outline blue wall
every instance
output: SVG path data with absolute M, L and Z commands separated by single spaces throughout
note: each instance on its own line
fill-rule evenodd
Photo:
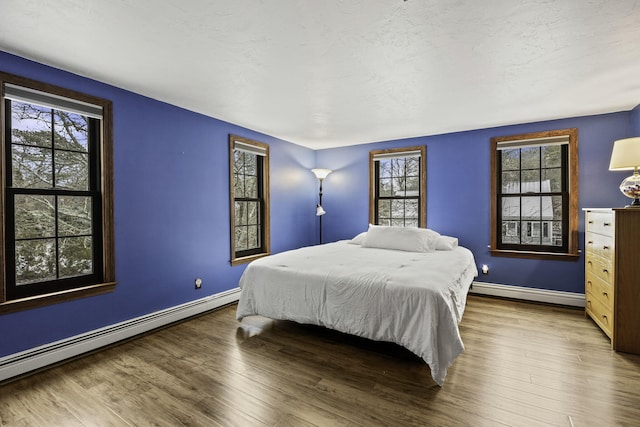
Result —
M 631 135 L 629 136 L 633 136 L 635 137 L 640 136 L 640 104 L 634 108 L 631 112 Z
M 578 128 L 579 150 L 579 207 L 621 207 L 629 202 L 618 190 L 619 184 L 628 172 L 609 172 L 608 167 L 613 140 L 630 136 L 631 112 L 619 113 L 518 125 L 378 143 L 317 151 L 317 165 L 335 170 L 325 181 L 323 201 L 327 213 L 324 218 L 326 241 L 350 238 L 368 227 L 368 154 L 370 150 L 420 145 L 427 146 L 427 226 L 443 234 L 458 236 L 460 244 L 472 250 L 479 266 L 487 263 L 490 267 L 490 275 L 478 277 L 479 281 L 580 293 L 584 292 L 584 261 L 582 257 L 577 261 L 544 261 L 490 256 L 488 249 L 490 238 L 490 137 L 500 136 L 574 127 Z M 580 247 L 583 248 L 584 226 L 584 215 L 580 210 Z
M 112 100 L 114 106 L 115 224 L 117 289 L 113 293 L 0 316 L 0 357 L 237 287 L 244 266 L 230 267 L 228 134 L 232 133 L 270 144 L 271 188 L 271 250 L 276 252 L 316 243 L 316 223 L 315 210 L 317 180 L 309 169 L 315 166 L 315 152 L 309 149 L 56 69 L 0 52 L 0 70 Z M 193 284 L 196 277 L 203 278 L 203 289 L 196 291 Z

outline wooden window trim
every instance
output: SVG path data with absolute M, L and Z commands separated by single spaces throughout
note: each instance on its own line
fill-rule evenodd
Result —
M 1 139 L 0 144 L 0 164 L 5 165 L 5 122 L 4 84 L 9 83 L 64 97 L 81 101 L 102 107 L 103 111 L 101 131 L 100 163 L 102 206 L 102 247 L 103 259 L 101 283 L 72 289 L 7 301 L 6 296 L 5 231 L 5 178 L 4 173 L 0 174 L 0 314 L 9 313 L 111 292 L 115 289 L 115 250 L 113 209 L 113 112 L 112 101 L 79 92 L 7 73 L 0 72 L 0 100 Z
M 490 167 L 491 174 L 490 229 L 490 255 L 495 256 L 534 259 L 576 261 L 579 257 L 578 236 L 578 128 L 565 129 L 491 138 Z M 569 178 L 568 228 L 568 249 L 566 253 L 542 252 L 498 249 L 498 242 L 497 233 L 499 228 L 497 222 L 498 215 L 497 196 L 498 187 L 497 164 L 497 145 L 501 142 L 561 136 L 569 136 L 568 152 L 569 168 L 568 174 Z
M 426 226 L 426 179 L 426 146 L 413 146 L 411 147 L 395 148 L 391 149 L 373 150 L 369 152 L 369 224 L 376 224 L 375 212 L 376 176 L 376 172 L 374 164 L 374 157 L 383 154 L 399 154 L 405 152 L 416 151 L 420 151 L 420 188 L 419 205 L 420 209 L 419 216 L 419 227 L 425 228 Z
M 229 136 L 229 189 L 230 201 L 229 205 L 230 213 L 230 263 L 232 266 L 245 264 L 262 257 L 270 255 L 270 214 L 269 171 L 269 146 L 270 145 L 231 134 Z M 234 174 L 234 141 L 237 141 L 264 149 L 266 153 L 263 163 L 262 170 L 262 192 L 264 200 L 263 209 L 263 251 L 259 253 L 241 257 L 236 257 L 235 242 L 235 197 Z

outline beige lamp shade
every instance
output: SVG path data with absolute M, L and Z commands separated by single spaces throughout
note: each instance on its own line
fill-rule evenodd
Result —
M 635 137 L 617 140 L 615 140 L 613 148 L 610 163 L 609 170 L 633 170 L 640 165 L 640 137 Z
M 332 172 L 333 171 L 329 169 L 315 168 L 310 170 L 315 174 L 317 178 L 321 180 L 325 179 L 328 174 Z

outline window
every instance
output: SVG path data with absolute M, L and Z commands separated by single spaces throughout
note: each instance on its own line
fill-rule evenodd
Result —
M 262 143 L 233 135 L 229 135 L 230 153 L 230 184 L 231 260 L 232 265 L 249 262 L 259 257 L 268 255 L 270 250 L 269 243 L 269 146 Z
M 492 138 L 491 143 L 492 156 L 491 163 L 492 178 L 491 235 L 491 254 L 500 256 L 558 258 L 576 259 L 578 255 L 577 240 L 578 215 L 577 208 L 577 173 L 578 169 L 577 144 L 577 128 L 545 132 Z
M 115 271 L 113 255 L 111 104 L 112 102 L 0 72 L 3 98 L 2 103 L 3 127 L 2 131 L 3 181 L 1 192 L 3 218 L 1 222 L 3 237 L 0 312 L 7 312 L 112 291 L 115 285 Z
M 370 152 L 370 197 L 369 220 L 370 224 L 407 227 L 426 227 L 426 148 L 422 146 L 397 149 L 375 150 Z

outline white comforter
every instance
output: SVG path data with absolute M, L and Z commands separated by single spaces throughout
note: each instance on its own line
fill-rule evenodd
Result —
M 253 315 L 317 325 L 375 340 L 393 342 L 403 346 L 419 356 L 429 365 L 433 379 L 439 385 L 443 384 L 447 369 L 464 349 L 458 328 L 465 306 L 468 289 L 477 272 L 474 257 L 468 249 L 461 247 L 448 251 L 437 251 L 433 253 L 417 253 L 363 247 L 341 241 L 333 243 L 288 251 L 253 261 L 246 269 L 240 281 L 241 295 L 237 310 L 237 320 Z

